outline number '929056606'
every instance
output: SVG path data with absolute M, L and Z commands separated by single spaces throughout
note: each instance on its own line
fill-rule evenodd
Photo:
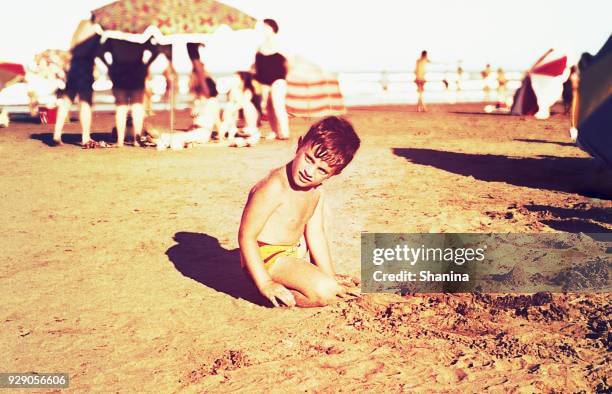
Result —
M 41 373 L 30 372 L 26 373 L 0 373 L 0 388 L 68 388 L 69 384 L 69 377 L 67 373 Z

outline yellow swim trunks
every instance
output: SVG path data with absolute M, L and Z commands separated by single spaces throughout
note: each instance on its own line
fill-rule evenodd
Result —
M 299 244 L 291 245 L 273 245 L 258 241 L 259 249 L 261 258 L 264 263 L 264 267 L 268 270 L 277 262 L 280 257 L 298 257 L 298 252 Z

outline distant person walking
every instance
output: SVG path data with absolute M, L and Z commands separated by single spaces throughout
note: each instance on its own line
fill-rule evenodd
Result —
M 426 49 L 421 52 L 421 57 L 416 61 L 415 72 L 415 82 L 417 89 L 418 98 L 417 107 L 417 112 L 426 112 L 427 110 L 426 105 L 425 107 L 423 96 L 424 92 L 424 88 L 426 81 L 426 65 L 430 63 Z
M 491 87 L 490 82 L 491 70 L 491 66 L 490 64 L 486 64 L 485 69 L 481 71 L 481 75 L 483 80 L 484 101 L 490 101 L 490 97 Z
M 91 140 L 91 128 L 94 74 L 94 62 L 99 53 L 101 34 L 101 28 L 91 20 L 82 20 L 78 26 L 72 38 L 70 51 L 72 56 L 65 89 L 61 94 L 58 104 L 58 109 L 53 138 L 53 144 L 57 146 L 62 145 L 62 132 L 72 103 L 78 95 L 80 106 L 79 117 L 82 130 L 81 145 L 85 147 L 96 142 Z
M 498 95 L 497 102 L 498 106 L 502 107 L 506 107 L 507 85 L 507 79 L 504 70 L 500 67 L 497 71 L 497 97 Z
M 578 87 L 578 79 L 577 68 L 575 65 L 570 67 L 570 72 L 567 80 L 563 84 L 563 88 L 562 95 L 564 106 L 564 112 L 566 115 L 570 114 L 574 93 Z
M 280 53 L 279 47 L 277 42 L 278 24 L 272 19 L 264 19 L 264 40 L 258 49 L 256 54 L 254 66 L 255 74 L 255 80 L 262 86 L 262 106 L 270 122 L 272 129 L 272 133 L 265 138 L 270 139 L 288 139 L 290 135 L 288 114 L 286 108 L 287 83 L 286 78 L 288 71 L 288 63 L 286 57 Z
M 576 123 L 579 101 L 578 93 L 579 77 L 578 67 L 574 65 L 570 67 L 570 73 L 565 83 L 564 81 L 562 95 L 564 104 L 565 114 L 570 114 L 570 136 L 572 140 L 576 140 L 578 133 Z
M 458 64 L 456 74 L 457 74 L 456 79 L 456 89 L 457 91 L 461 91 L 461 86 L 464 75 L 464 71 L 461 65 L 461 61 L 459 61 Z
M 144 123 L 145 111 L 143 103 L 145 92 L 145 82 L 149 67 L 157 57 L 160 52 L 156 45 L 152 44 L 150 40 L 142 44 L 112 38 L 106 40 L 102 45 L 101 53 L 110 53 L 112 60 L 110 64 L 104 56 L 100 57 L 109 70 L 109 74 L 113 85 L 113 93 L 116 105 L 116 114 L 117 146 L 121 148 L 124 144 L 128 110 L 132 111 L 134 146 L 140 145 L 140 139 Z M 144 57 L 145 51 L 149 51 L 148 60 Z

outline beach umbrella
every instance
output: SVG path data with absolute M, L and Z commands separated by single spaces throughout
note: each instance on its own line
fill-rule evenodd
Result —
M 25 70 L 22 64 L 0 62 L 0 90 L 8 86 L 13 83 L 17 82 L 25 76 Z
M 123 35 L 124 39 L 146 40 L 152 35 L 156 37 L 160 43 L 168 43 L 172 41 L 172 36 L 192 36 L 213 33 L 220 25 L 226 25 L 234 30 L 251 28 L 255 27 L 256 19 L 237 9 L 213 0 L 119 0 L 91 12 L 96 22 L 107 32 L 128 33 Z
M 287 76 L 287 91 L 286 102 L 287 112 L 291 115 L 301 117 L 319 117 L 342 114 L 346 112 L 343 98 L 336 75 L 325 70 L 321 67 L 301 56 L 290 56 L 288 60 L 289 66 L 289 70 Z
M 237 9 L 213 0 L 119 0 L 91 12 L 95 20 L 105 31 L 105 35 L 109 37 L 143 43 L 153 36 L 159 44 L 185 43 L 192 42 L 204 42 L 207 36 L 223 25 L 235 30 L 254 28 L 257 20 L 249 15 Z M 171 89 L 170 129 L 174 129 L 174 89 Z
M 594 56 L 582 56 L 589 61 L 579 64 L 580 76 L 578 90 L 578 112 L 576 121 L 578 132 L 578 143 L 587 152 L 603 161 L 612 169 L 612 72 L 612 34 L 598 53 Z
M 567 56 L 564 52 L 554 49 L 550 49 L 542 55 L 529 70 L 526 75 L 520 88 L 516 93 L 511 112 L 518 115 L 535 115 L 536 118 L 545 119 L 550 116 L 550 107 L 561 98 L 562 90 L 562 85 L 567 72 Z

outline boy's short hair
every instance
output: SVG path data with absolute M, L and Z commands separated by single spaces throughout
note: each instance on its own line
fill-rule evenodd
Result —
M 279 29 L 278 25 L 276 21 L 272 19 L 265 19 L 264 18 L 263 23 L 271 27 L 274 33 L 278 33 Z
M 315 156 L 323 160 L 333 168 L 336 174 L 340 173 L 352 160 L 355 153 L 358 149 L 360 145 L 360 140 L 350 122 L 343 118 L 335 116 L 331 116 L 323 119 L 313 124 L 305 135 L 301 139 L 300 145 L 311 143 L 315 150 Z

